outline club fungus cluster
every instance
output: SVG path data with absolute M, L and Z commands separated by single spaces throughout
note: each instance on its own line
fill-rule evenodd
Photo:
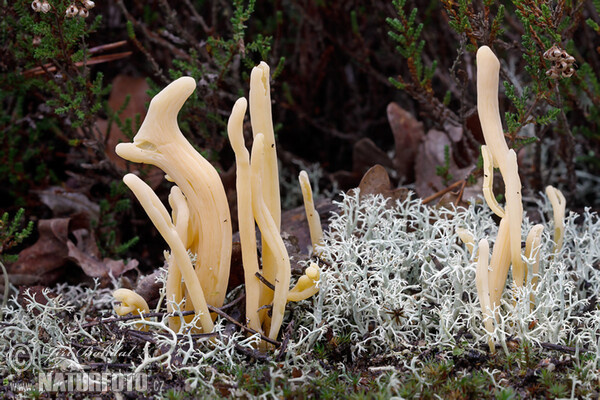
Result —
M 324 238 L 307 175 L 303 170 L 299 177 L 313 249 L 332 264 L 320 284 L 321 272 L 316 264 L 310 264 L 294 288 L 290 289 L 291 271 L 289 257 L 280 233 L 281 212 L 276 148 L 272 122 L 268 66 L 262 62 L 251 73 L 249 101 L 242 97 L 235 102 L 227 127 L 230 143 L 235 154 L 238 216 L 246 295 L 246 322 L 248 329 L 275 341 L 281 327 L 287 302 L 304 300 L 322 290 L 314 315 L 331 318 L 338 313 L 354 316 L 359 331 L 370 331 L 365 306 L 359 312 L 354 308 L 367 300 L 363 297 L 340 301 L 339 296 L 359 296 L 361 282 L 350 278 L 349 265 L 378 265 L 391 273 L 384 280 L 394 287 L 385 293 L 386 308 L 406 319 L 403 329 L 417 329 L 417 322 L 411 320 L 403 310 L 413 307 L 415 299 L 403 292 L 415 289 L 405 281 L 401 289 L 394 283 L 408 257 L 400 251 L 398 261 L 393 261 L 391 249 L 401 241 L 406 221 L 393 219 L 391 223 L 400 225 L 378 239 L 382 243 L 393 242 L 384 246 L 385 265 L 375 261 L 357 264 L 355 253 L 363 247 L 369 251 L 359 259 L 372 260 L 376 252 L 364 243 L 353 242 L 352 246 L 334 256 L 338 242 L 343 242 L 343 235 L 335 235 L 336 223 L 331 221 L 332 233 Z M 177 124 L 177 113 L 196 86 L 193 78 L 185 77 L 173 82 L 152 100 L 146 119 L 131 143 L 118 144 L 117 153 L 127 160 L 155 165 L 165 171 L 167 179 L 175 183 L 169 197 L 171 215 L 151 188 L 134 174 L 125 175 L 124 181 L 134 193 L 169 246 L 171 252 L 165 252 L 169 267 L 166 287 L 167 309 L 172 316 L 168 325 L 175 332 L 182 327 L 182 316 L 175 316 L 180 308 L 194 312 L 198 321 L 197 329 L 205 333 L 212 332 L 215 316 L 208 309 L 222 307 L 226 292 L 232 248 L 232 227 L 225 192 L 216 169 L 197 152 L 181 133 Z M 485 142 L 481 149 L 483 161 L 483 194 L 486 202 L 500 221 L 494 245 L 463 228 L 453 229 L 476 259 L 475 284 L 489 347 L 494 352 L 494 335 L 504 317 L 500 312 L 502 297 L 510 270 L 513 281 L 513 302 L 527 301 L 532 311 L 536 305 L 535 291 L 539 281 L 543 224 L 530 227 L 522 250 L 523 209 L 516 151 L 508 148 L 503 132 L 498 103 L 499 62 L 489 47 L 483 46 L 477 52 L 477 105 Z M 554 212 L 554 255 L 560 252 L 565 230 L 565 199 L 561 192 L 550 186 L 546 190 Z M 115 310 L 121 314 L 126 312 L 143 313 L 149 310 L 133 293 L 121 289 L 114 294 L 123 305 Z M 494 168 L 499 169 L 505 188 L 505 206 L 499 205 L 493 191 Z M 345 233 L 373 224 L 385 223 L 380 210 L 377 217 L 371 215 L 366 222 L 343 223 Z M 254 140 L 251 151 L 246 148 L 243 131 L 244 119 L 248 107 Z M 327 298 L 335 295 L 334 304 L 352 307 L 352 312 L 332 309 L 327 317 L 321 308 L 329 307 Z M 260 229 L 262 243 L 260 263 L 256 241 L 256 226 Z M 343 282 L 342 275 L 352 286 L 341 291 L 330 289 Z M 367 228 L 363 241 L 385 230 Z M 418 231 L 414 226 L 407 243 L 416 243 Z M 362 295 L 377 298 L 370 284 Z M 379 315 L 382 329 L 392 322 Z M 465 283 L 457 280 L 452 288 L 459 291 Z M 334 269 L 343 264 L 345 275 L 338 274 Z M 529 300 L 520 294 L 529 286 Z M 316 321 L 315 332 L 320 332 L 322 321 Z M 464 213 L 454 209 L 455 220 Z M 439 295 L 441 288 L 432 286 L 431 290 Z M 389 295 L 398 289 L 400 298 Z M 419 254 L 426 249 L 421 247 L 413 250 Z M 370 274 L 358 273 L 362 279 Z M 190 254 L 198 256 L 193 263 Z
M 184 137 L 177 124 L 177 114 L 197 85 L 192 77 L 182 77 L 171 83 L 152 99 L 146 118 L 132 142 L 119 144 L 116 149 L 118 155 L 129 161 L 154 165 L 166 172 L 166 179 L 175 183 L 169 196 L 171 215 L 152 189 L 135 174 L 127 174 L 122 180 L 131 189 L 170 248 L 164 255 L 169 263 L 166 288 L 167 310 L 173 314 L 178 306 L 185 310 L 193 310 L 198 317 L 198 329 L 207 334 L 213 330 L 215 315 L 210 313 L 209 306 L 217 308 L 222 306 L 226 295 L 232 251 L 232 232 L 231 219 L 225 191 L 217 171 Z M 319 270 L 316 264 L 310 265 L 295 287 L 290 290 L 291 271 L 289 256 L 280 233 L 281 215 L 277 158 L 271 111 L 269 68 L 264 62 L 252 70 L 250 82 L 249 107 L 254 140 L 250 155 L 244 143 L 243 123 L 248 101 L 244 98 L 238 99 L 233 108 L 227 127 L 230 142 L 236 158 L 238 216 L 246 294 L 246 320 L 248 328 L 276 340 L 282 323 L 287 302 L 304 300 L 318 291 Z M 322 235 L 319 221 L 313 206 L 310 185 L 302 173 L 300 179 L 308 214 L 313 245 L 317 245 Z M 130 304 L 129 299 L 138 299 L 125 288 L 114 293 L 117 300 Z M 114 309 L 117 313 L 148 312 L 147 307 L 123 306 Z M 262 243 L 262 266 L 258 263 L 255 225 L 260 229 Z M 169 327 L 176 332 L 181 326 L 181 320 L 177 315 L 169 319 Z M 273 284 L 273 289 L 262 283 L 258 276 Z M 196 256 L 195 262 L 190 258 L 191 254 Z
M 488 46 L 482 46 L 477 53 L 477 106 L 482 129 L 486 145 L 481 146 L 484 172 L 483 187 L 484 198 L 492 211 L 501 219 L 490 261 L 489 256 L 490 247 L 486 238 L 480 240 L 478 246 L 476 277 L 477 290 L 483 314 L 484 325 L 489 334 L 493 332 L 494 312 L 498 309 L 510 267 L 512 266 L 512 275 L 515 289 L 521 288 L 526 282 L 528 269 L 530 265 L 532 274 L 531 284 L 534 289 L 537 284 L 539 271 L 539 250 L 543 228 L 541 224 L 533 226 L 526 237 L 525 259 L 530 261 L 528 266 L 521 252 L 521 228 L 523 216 L 523 208 L 521 194 L 521 184 L 518 172 L 517 156 L 514 150 L 508 148 L 503 132 L 498 103 L 498 86 L 500 62 Z M 550 186 L 545 190 L 554 209 L 555 229 L 554 240 L 556 253 L 562 245 L 562 234 L 564 227 L 565 200 L 561 192 Z M 499 205 L 493 192 L 493 180 L 494 168 L 498 168 L 504 181 L 506 203 L 504 209 Z M 466 244 L 470 251 L 474 251 L 474 237 L 466 230 L 456 232 Z M 489 343 L 491 350 L 495 349 L 491 337 Z M 535 301 L 532 294 L 531 300 L 533 308 Z

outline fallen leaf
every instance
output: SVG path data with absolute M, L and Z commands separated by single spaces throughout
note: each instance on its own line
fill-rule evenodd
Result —
M 393 164 L 400 182 L 413 182 L 415 178 L 415 161 L 417 154 L 418 148 L 425 136 L 423 124 L 396 103 L 392 102 L 387 106 L 387 116 L 394 137 L 395 147 L 395 155 L 393 160 Z
M 39 220 L 38 227 L 39 238 L 33 245 L 21 251 L 16 262 L 6 267 L 10 276 L 15 275 L 19 275 L 22 280 L 29 280 L 33 283 L 43 282 L 47 284 L 51 282 L 55 282 L 62 274 L 62 268 L 68 252 L 66 245 L 68 238 L 69 218 L 57 218 L 48 220 Z
M 42 282 L 47 285 L 58 281 L 64 273 L 69 261 L 74 261 L 83 271 L 87 276 L 107 279 L 111 276 L 117 277 L 138 266 L 138 262 L 134 259 L 127 262 L 105 258 L 100 261 L 100 255 L 93 232 L 90 226 L 89 217 L 83 213 L 73 214 L 70 218 L 57 218 L 38 221 L 38 240 L 32 245 L 19 253 L 17 261 L 7 267 L 11 280 L 15 284 L 29 284 Z M 76 244 L 71 240 L 70 236 L 75 238 Z
M 36 192 L 43 203 L 51 209 L 54 217 L 64 217 L 82 212 L 86 213 L 93 220 L 99 220 L 100 209 L 99 205 L 91 201 L 82 193 L 69 191 L 57 186 L 52 186 L 45 190 Z
M 363 176 L 373 165 L 377 164 L 381 165 L 391 171 L 394 170 L 393 164 L 386 153 L 382 150 L 369 138 L 362 138 L 355 143 L 353 147 L 353 152 L 352 171 L 337 171 L 332 174 L 333 179 L 335 180 L 340 188 L 353 188 L 357 186 Z
M 437 175 L 436 167 L 445 165 L 445 147 L 452 149 L 452 144 L 446 133 L 438 130 L 432 129 L 427 134 L 425 139 L 419 147 L 416 163 L 416 172 L 415 189 L 417 193 L 421 198 L 425 198 L 445 188 L 445 185 L 442 178 Z M 451 183 L 464 179 L 468 176 L 473 167 L 471 166 L 462 169 L 458 168 L 450 151 L 449 169 L 448 171 L 452 178 Z
M 157 304 L 160 296 L 160 292 L 159 292 L 162 287 L 162 283 L 158 280 L 159 274 L 165 273 L 159 269 L 148 275 L 142 276 L 138 281 L 134 291 L 145 299 L 149 306 L 149 307 L 154 308 Z
M 359 195 L 361 198 L 367 195 L 376 195 L 380 194 L 389 199 L 388 206 L 392 206 L 395 205 L 397 200 L 405 200 L 409 194 L 410 190 L 406 188 L 393 188 L 388 174 L 385 168 L 380 165 L 375 165 L 367 171 L 367 172 L 363 177 L 358 187 L 361 190 Z
M 127 263 L 123 260 L 114 260 L 107 258 L 100 260 L 91 252 L 90 239 L 80 239 L 90 234 L 85 230 L 80 230 L 72 233 L 79 237 L 77 246 L 71 240 L 67 241 L 68 253 L 68 258 L 74 260 L 82 269 L 87 276 L 94 278 L 101 278 L 118 277 L 124 273 L 137 267 L 138 263 L 137 260 L 129 260 Z M 95 245 L 93 247 L 97 249 Z
M 228 291 L 244 283 L 245 280 L 244 275 L 241 245 L 242 244 L 238 241 L 232 243 L 232 252 L 231 259 L 230 272 L 228 284 Z
M 393 169 L 393 165 L 387 154 L 382 150 L 369 138 L 362 138 L 353 145 L 353 172 L 357 173 L 361 176 L 369 170 L 373 165 L 378 164 L 389 169 Z

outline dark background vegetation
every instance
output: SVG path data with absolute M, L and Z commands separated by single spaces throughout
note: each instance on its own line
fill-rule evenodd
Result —
M 549 183 L 564 189 L 570 209 L 599 205 L 594 178 L 599 176 L 600 129 L 599 124 L 600 86 L 594 71 L 600 71 L 598 7 L 593 1 L 540 2 L 523 0 L 509 2 L 421 1 L 219 1 L 98 1 L 87 17 L 65 18 L 68 6 L 84 7 L 82 2 L 53 1 L 49 13 L 34 12 L 29 1 L 9 2 L 1 6 L 0 77 L 0 209 L 12 215 L 24 207 L 26 219 L 35 221 L 86 212 L 100 255 L 113 258 L 132 257 L 140 260 L 143 270 L 159 265 L 162 249 L 144 214 L 120 181 L 126 170 L 137 169 L 165 199 L 168 186 L 152 168 L 129 165 L 114 155 L 114 144 L 132 137 L 139 125 L 148 99 L 172 80 L 185 74 L 195 77 L 199 85 L 179 116 L 183 133 L 220 171 L 230 198 L 234 199 L 233 155 L 226 139 L 226 120 L 236 98 L 247 94 L 250 69 L 263 59 L 271 65 L 273 112 L 283 174 L 294 179 L 300 167 L 317 163 L 324 171 L 318 183 L 321 189 L 345 190 L 357 186 L 366 169 L 379 162 L 389 171 L 393 184 L 414 187 L 423 198 L 460 180 L 473 188 L 481 173 L 478 146 L 483 142 L 476 111 L 475 48 L 489 44 L 502 61 L 501 81 L 506 82 L 500 98 L 509 146 L 519 149 L 524 195 L 536 196 Z M 573 76 L 553 78 L 546 74 L 556 65 L 543 54 L 554 45 L 575 58 Z M 408 161 L 394 159 L 393 151 L 403 137 L 417 138 Z M 388 104 L 396 102 L 413 124 L 394 128 Z M 439 145 L 427 134 L 432 128 L 451 138 Z M 438 148 L 437 158 L 427 154 L 427 144 Z M 64 206 L 64 197 L 74 196 L 76 205 Z

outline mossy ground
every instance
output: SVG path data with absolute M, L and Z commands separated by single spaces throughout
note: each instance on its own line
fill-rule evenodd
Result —
M 491 354 L 485 349 L 475 349 L 465 341 L 463 346 L 445 350 L 424 347 L 407 348 L 393 355 L 376 357 L 348 363 L 340 362 L 340 357 L 345 358 L 339 345 L 323 344 L 325 351 L 316 349 L 310 357 L 314 359 L 314 367 L 302 369 L 298 368 L 281 369 L 277 362 L 260 362 L 250 359 L 243 365 L 230 368 L 220 368 L 218 372 L 228 379 L 217 379 L 213 382 L 214 392 L 209 392 L 206 387 L 193 389 L 186 384 L 187 375 L 175 374 L 156 368 L 150 369 L 150 385 L 153 389 L 143 392 L 121 392 L 123 399 L 161 399 L 230 398 L 234 397 L 249 398 L 264 396 L 268 392 L 277 393 L 279 398 L 296 399 L 312 398 L 319 399 L 386 399 L 392 397 L 430 399 L 501 399 L 542 398 L 547 399 L 570 398 L 598 398 L 600 392 L 596 389 L 585 389 L 572 383 L 585 378 L 577 362 L 587 355 L 576 356 L 569 351 L 551 351 L 512 342 L 512 352 L 508 357 L 501 353 Z M 58 398 L 80 399 L 89 398 L 109 399 L 115 397 L 114 393 L 47 393 L 31 390 L 24 393 L 25 398 L 49 399 Z M 5 398 L 19 398 L 19 394 L 11 390 L 16 384 L 37 386 L 36 374 L 25 374 L 9 382 L 5 379 L 0 388 Z M 418 362 L 416 366 L 409 368 L 405 365 L 407 355 L 416 356 Z

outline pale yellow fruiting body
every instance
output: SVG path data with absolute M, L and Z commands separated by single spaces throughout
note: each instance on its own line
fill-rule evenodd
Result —
M 128 160 L 156 165 L 166 173 L 165 178 L 176 183 L 168 199 L 172 209 L 172 218 L 149 186 L 132 174 L 125 175 L 124 181 L 134 193 L 171 249 L 171 254 L 165 253 L 170 266 L 166 288 L 169 312 L 173 311 L 173 303 L 184 301 L 184 310 L 193 310 L 198 316 L 202 331 L 209 332 L 213 329 L 213 320 L 208 310 L 208 304 L 220 308 L 224 299 L 228 281 L 232 240 L 230 216 L 225 192 L 217 172 L 193 147 L 183 136 L 177 125 L 177 115 L 185 101 L 196 87 L 193 78 L 185 77 L 173 82 L 152 99 L 146 119 L 132 142 L 117 145 L 117 154 Z M 236 155 L 239 221 L 246 285 L 248 326 L 258 332 L 268 332 L 269 338 L 276 339 L 282 323 L 288 297 L 291 271 L 289 257 L 280 234 L 281 217 L 277 160 L 272 121 L 268 65 L 262 63 L 251 72 L 250 110 L 254 139 L 251 161 L 245 147 L 243 135 L 243 120 L 247 105 L 245 99 L 240 99 L 234 106 L 228 127 L 231 144 Z M 318 267 L 309 267 L 290 296 L 297 301 L 316 293 L 319 276 Z M 258 224 L 262 234 L 263 268 L 260 272 L 257 254 L 254 221 Z M 272 290 L 263 285 L 256 276 L 258 272 L 276 287 Z M 172 318 L 169 322 L 172 329 L 179 330 L 181 319 Z M 187 252 L 197 255 L 198 259 L 195 270 Z M 267 305 L 271 306 L 271 317 L 267 313 Z
M 133 174 L 127 174 L 123 179 L 124 182 L 132 191 L 161 235 L 170 247 L 172 255 L 176 264 L 180 270 L 186 285 L 188 295 L 194 307 L 196 314 L 200 314 L 200 322 L 203 332 L 211 332 L 213 328 L 213 322 L 208 309 L 202 287 L 192 265 L 186 249 L 166 209 L 158 197 L 150 187 L 138 177 Z
M 526 241 L 525 257 L 529 260 L 533 260 L 531 263 L 532 271 L 532 275 L 531 284 L 534 291 L 537 287 L 537 284 L 539 280 L 539 272 L 540 252 L 541 238 L 543 231 L 543 225 L 537 223 L 529 232 Z M 535 304 L 535 298 L 532 293 L 530 296 L 531 307 L 533 308 Z
M 500 64 L 497 58 L 488 46 L 481 46 L 478 51 L 476 56 L 477 64 L 477 109 L 485 141 L 493 157 L 494 167 L 499 167 L 502 174 L 504 177 L 505 165 L 505 158 L 508 151 L 508 146 L 505 139 L 499 111 L 498 98 L 498 94 L 499 74 Z
M 314 252 L 318 252 L 317 247 L 322 245 L 323 235 L 319 214 L 315 208 L 312 191 L 308 175 L 305 171 L 301 171 L 299 175 L 299 180 L 302 193 L 306 216 L 308 222 L 312 246 Z
M 244 272 L 246 293 L 246 317 L 248 326 L 258 332 L 262 332 L 261 323 L 258 310 L 260 306 L 261 283 L 255 274 L 259 271 L 256 243 L 256 235 L 252 205 L 252 195 L 250 161 L 249 153 L 244 144 L 243 127 L 244 116 L 247 106 L 246 98 L 240 98 L 235 102 L 227 127 L 229 139 L 236 158 L 236 180 L 237 202 L 239 232 L 242 251 L 242 259 Z
M 186 198 L 177 186 L 173 186 L 168 199 L 172 210 L 172 218 L 175 229 L 184 247 L 189 248 L 188 238 L 189 220 L 190 216 Z M 167 310 L 170 314 L 175 311 L 173 307 L 174 303 L 180 304 L 183 298 L 183 289 L 181 280 L 182 276 L 174 257 L 169 254 L 165 256 L 168 261 L 168 271 L 166 285 L 165 289 L 167 301 Z M 181 317 L 169 317 L 169 327 L 177 333 L 181 325 Z
M 149 307 L 144 298 L 130 289 L 121 288 L 113 291 L 113 296 L 119 304 L 115 304 L 114 309 L 119 316 L 123 316 L 128 314 L 141 315 L 145 313 L 149 313 Z M 148 329 L 142 324 L 137 324 L 138 329 L 144 330 Z
M 273 218 L 270 213 L 263 196 L 262 186 L 262 182 L 264 163 L 264 138 L 262 134 L 258 134 L 254 139 L 251 157 L 252 189 L 252 204 L 255 220 L 261 232 L 263 243 L 266 243 L 272 252 L 275 271 L 275 277 L 271 282 L 276 287 L 273 293 L 272 308 L 272 314 L 269 329 L 268 337 L 272 339 L 276 339 L 283 320 L 291 276 L 291 270 L 289 256 L 279 232 L 279 230 Z
M 494 319 L 492 313 L 492 307 L 490 299 L 490 293 L 488 284 L 489 278 L 488 273 L 489 245 L 487 239 L 483 239 L 479 241 L 478 250 L 478 258 L 476 270 L 476 285 L 482 311 L 483 320 L 485 328 L 490 335 L 494 332 Z M 495 346 L 491 336 L 488 342 L 491 352 L 495 352 Z
M 251 124 L 254 137 L 261 132 L 264 137 L 264 158 L 265 162 L 262 180 L 264 185 L 263 189 L 265 202 L 269 210 L 278 229 L 280 229 L 281 219 L 279 180 L 276 146 L 272 118 L 271 107 L 270 84 L 270 68 L 265 62 L 261 62 L 257 67 L 254 67 L 251 73 L 249 99 Z
M 177 125 L 177 115 L 183 104 L 196 87 L 195 81 L 189 77 L 182 77 L 170 84 L 152 99 L 146 118 L 132 143 L 121 143 L 116 148 L 117 154 L 130 161 L 153 164 L 165 171 L 170 179 L 177 183 L 187 200 L 190 212 L 190 223 L 189 230 L 194 236 L 190 238 L 190 250 L 199 257 L 195 272 L 200 281 L 208 303 L 219 308 L 223 303 L 228 282 L 232 242 L 231 221 L 225 192 L 218 173 L 211 164 L 198 153 L 182 134 Z
M 502 218 L 504 217 L 505 213 L 501 206 L 498 203 L 493 193 L 493 182 L 494 166 L 492 153 L 486 145 L 482 145 L 481 150 L 483 161 L 483 185 L 482 190 L 486 201 L 491 210 L 499 217 Z
M 277 157 L 271 111 L 270 82 L 270 68 L 264 61 L 252 69 L 250 80 L 249 107 L 252 130 L 254 139 L 259 134 L 264 135 L 264 170 L 262 174 L 264 201 L 278 231 L 280 231 L 281 213 Z M 271 282 L 276 279 L 277 269 L 277 262 L 274 258 L 273 251 L 263 239 L 262 244 L 262 274 L 266 280 Z M 273 300 L 273 292 L 269 290 L 261 290 L 260 304 L 270 304 Z M 263 309 L 259 314 L 264 325 L 269 325 L 267 310 Z
M 304 274 L 299 279 L 296 285 L 289 292 L 287 298 L 287 302 L 294 301 L 301 301 L 306 299 L 312 296 L 317 293 L 319 289 L 317 285 L 320 277 L 320 271 L 316 263 L 311 263 L 310 267 L 307 267 Z
M 547 196 L 551 203 L 553 211 L 554 227 L 554 235 L 553 239 L 555 243 L 554 253 L 557 253 L 562 248 L 564 232 L 564 223 L 566 204 L 565 198 L 561 191 L 551 186 L 547 186 L 545 191 Z
M 505 189 L 506 205 L 505 209 L 509 224 L 509 230 L 512 270 L 513 280 L 518 287 L 522 287 L 526 276 L 526 271 L 521 256 L 521 228 L 523 211 L 521 191 L 521 184 L 518 172 L 518 168 L 517 159 L 515 151 L 511 149 L 506 155 L 505 168 L 503 175 L 505 183 Z
M 503 218 L 500 223 L 496 240 L 494 246 L 490 263 L 489 284 L 491 304 L 495 308 L 499 306 L 501 297 L 505 287 L 511 260 L 509 229 L 509 224 L 507 219 Z
M 467 229 L 461 228 L 457 228 L 456 232 L 459 237 L 465 244 L 468 250 L 471 254 L 473 254 L 475 239 L 473 235 Z
M 504 229 L 500 229 L 492 256 L 492 269 L 494 277 L 491 299 L 494 306 L 499 302 L 503 287 L 496 294 L 497 285 L 505 283 L 506 275 L 502 276 L 499 274 L 507 274 L 509 265 L 505 264 L 508 250 L 513 269 L 513 277 L 515 284 L 519 287 L 524 284 L 526 273 L 521 256 L 521 229 L 523 209 L 521 195 L 521 184 L 518 172 L 517 156 L 513 149 L 509 150 L 504 135 L 498 105 L 499 61 L 489 47 L 481 46 L 477 53 L 477 107 L 486 146 L 482 146 L 482 154 L 484 161 L 484 196 L 491 209 L 498 215 L 502 217 L 502 223 L 506 221 Z M 493 167 L 498 166 L 505 183 L 505 191 L 506 205 L 504 211 L 497 203 L 492 191 Z

